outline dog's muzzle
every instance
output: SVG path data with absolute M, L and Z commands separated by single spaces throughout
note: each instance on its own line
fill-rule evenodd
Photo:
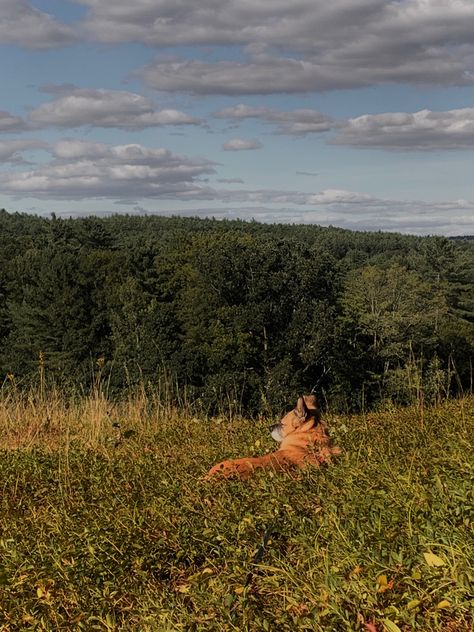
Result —
M 282 430 L 282 425 L 283 424 L 280 423 L 272 425 L 269 428 L 271 435 L 274 440 L 278 442 L 282 442 L 283 441 Z

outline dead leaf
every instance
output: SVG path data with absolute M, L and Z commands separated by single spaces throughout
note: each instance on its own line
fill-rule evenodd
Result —
M 439 567 L 444 565 L 445 563 L 443 559 L 436 555 L 431 552 L 426 552 L 423 554 L 426 562 L 430 567 Z
M 394 580 L 393 579 L 389 581 L 387 579 L 386 575 L 382 575 L 377 578 L 378 589 L 377 592 L 379 593 L 383 593 L 387 591 L 392 589 L 394 584 Z

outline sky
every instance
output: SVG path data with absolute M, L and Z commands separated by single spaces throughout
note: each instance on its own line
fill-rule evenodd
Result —
M 474 234 L 474 0 L 149 0 L 0 0 L 0 208 L 49 216 L 109 215 L 113 213 L 178 215 L 339 226 L 350 229 L 453 236 Z

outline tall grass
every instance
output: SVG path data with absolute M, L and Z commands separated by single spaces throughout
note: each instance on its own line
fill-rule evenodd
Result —
M 64 396 L 57 390 L 23 392 L 7 383 L 0 398 L 0 630 L 259 631 L 427 631 L 472 631 L 473 533 L 473 397 L 442 404 L 434 408 L 416 407 L 349 417 L 326 415 L 336 441 L 345 451 L 332 466 L 283 476 L 266 471 L 247 481 L 202 481 L 202 476 L 212 464 L 226 457 L 260 454 L 275 448 L 267 430 L 269 420 L 207 419 L 179 409 L 140 387 L 125 402 L 111 402 L 100 385 L 88 395 Z M 264 534 L 271 534 L 259 562 L 254 561 Z

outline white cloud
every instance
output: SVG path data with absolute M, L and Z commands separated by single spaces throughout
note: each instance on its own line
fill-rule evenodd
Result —
M 330 117 L 312 109 L 299 109 L 291 111 L 281 111 L 265 107 L 254 107 L 243 104 L 225 108 L 216 113 L 214 117 L 234 120 L 253 119 L 258 119 L 268 123 L 276 124 L 278 133 L 298 136 L 310 133 L 319 133 L 328 131 L 336 125 L 335 121 Z
M 18 198 L 35 198 L 47 200 L 80 200 L 89 199 L 120 200 L 124 204 L 135 206 L 142 200 L 168 200 L 174 207 L 169 213 L 176 213 L 176 201 L 189 202 L 187 214 L 221 217 L 254 218 L 261 221 L 330 224 L 358 230 L 388 230 L 424 234 L 466 234 L 474 232 L 474 200 L 458 200 L 438 202 L 382 199 L 367 193 L 336 189 L 327 189 L 316 192 L 309 192 L 265 189 L 245 190 L 213 187 L 204 183 L 207 177 L 215 173 L 216 165 L 208 160 L 177 155 L 164 148 L 153 149 L 136 144 L 113 145 L 75 140 L 63 140 L 50 147 L 40 141 L 26 140 L 4 141 L 0 144 L 0 160 L 22 163 L 21 152 L 41 147 L 51 153 L 51 161 L 33 167 L 0 172 L 0 187 L 3 194 Z M 195 208 L 198 200 L 208 200 L 212 205 L 207 208 Z M 223 178 L 222 183 L 230 184 L 231 178 Z M 161 212 L 165 212 L 160 202 Z
M 99 89 L 89 89 L 66 86 L 43 88 L 43 91 L 51 92 L 59 94 L 55 99 L 36 108 L 29 114 L 28 121 L 31 126 L 39 127 L 50 126 L 74 128 L 87 125 L 98 127 L 109 127 L 131 129 L 142 129 L 148 127 L 168 125 L 195 125 L 200 124 L 198 120 L 178 110 L 168 109 L 156 111 L 151 100 L 133 92 Z
M 474 149 L 474 108 L 466 108 L 435 112 L 427 109 L 412 113 L 408 112 L 391 112 L 376 114 L 367 114 L 346 120 L 335 120 L 315 110 L 304 109 L 289 111 L 279 111 L 271 108 L 255 107 L 240 104 L 235 106 L 225 108 L 216 113 L 214 117 L 232 120 L 256 119 L 276 124 L 278 132 L 291 135 L 305 135 L 309 133 L 335 130 L 336 134 L 328 139 L 328 143 L 364 148 L 373 148 L 391 151 L 421 151 Z
M 72 28 L 56 20 L 50 15 L 33 7 L 24 0 L 2 0 L 0 6 L 0 43 L 18 45 L 28 48 L 47 49 L 71 44 L 77 39 Z
M 330 141 L 335 144 L 403 151 L 410 150 L 425 150 L 474 149 L 474 108 L 464 108 L 441 112 L 424 110 L 413 113 L 387 113 L 372 115 L 365 115 L 350 119 L 339 128 L 335 138 Z
M 114 146 L 98 143 L 71 140 L 60 142 L 50 149 L 54 157 L 50 162 L 36 167 L 28 171 L 4 173 L 0 173 L 0 185 L 3 192 L 14 196 L 53 199 L 113 198 L 118 197 L 125 199 L 158 198 L 189 199 L 208 199 L 211 193 L 199 183 L 199 179 L 206 175 L 214 173 L 214 164 L 208 160 L 177 155 L 166 149 L 151 149 L 135 144 Z
M 262 148 L 263 146 L 261 142 L 255 139 L 250 139 L 234 138 L 224 143 L 222 147 L 223 147 L 224 151 L 233 151 L 254 150 Z

